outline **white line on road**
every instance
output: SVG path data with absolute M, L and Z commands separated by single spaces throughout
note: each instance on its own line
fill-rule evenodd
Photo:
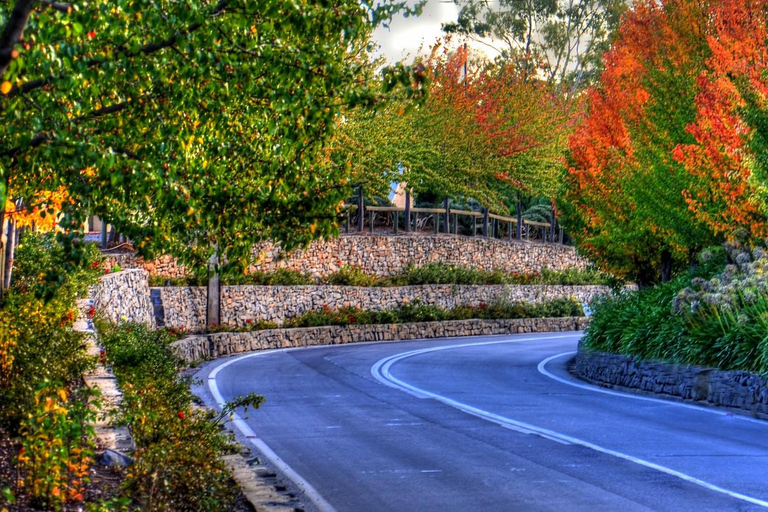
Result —
M 303 492 L 304 496 L 315 505 L 320 512 L 336 512 L 335 508 L 323 498 L 317 490 L 274 452 L 264 441 L 260 439 L 245 421 L 236 413 L 231 416 L 231 421 L 240 432 L 269 460 L 271 464 L 290 480 Z M 228 366 L 244 359 L 261 355 L 268 352 L 257 352 L 226 361 L 214 368 L 209 375 L 207 382 L 211 393 L 221 409 L 226 403 L 218 388 L 216 378 L 219 372 Z
M 431 398 L 464 412 L 511 429 L 526 433 L 534 433 L 551 440 L 567 444 L 575 444 L 652 469 L 656 470 L 702 487 L 749 503 L 768 508 L 768 502 L 723 488 L 670 468 L 626 454 L 600 446 L 590 442 L 551 430 L 501 416 L 414 386 L 394 377 L 390 372 L 392 365 L 407 358 L 438 351 L 480 346 L 536 340 L 564 338 L 573 336 L 552 336 L 554 337 L 526 338 L 436 347 L 410 351 L 383 358 L 371 367 L 371 373 L 379 382 L 421 398 Z

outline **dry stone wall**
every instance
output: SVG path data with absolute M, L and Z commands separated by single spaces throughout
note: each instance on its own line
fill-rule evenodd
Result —
M 486 286 L 447 285 L 422 285 L 418 286 L 390 287 L 312 286 L 224 286 L 221 290 L 221 324 L 243 326 L 250 320 L 254 321 L 263 320 L 282 325 L 286 318 L 297 316 L 308 311 L 322 311 L 324 307 L 335 309 L 349 307 L 372 311 L 394 310 L 404 304 L 419 301 L 423 304 L 449 309 L 459 306 L 477 306 L 502 301 L 545 302 L 557 298 L 572 297 L 580 302 L 591 301 L 595 296 L 607 293 L 609 288 L 602 286 L 497 285 Z M 206 311 L 205 307 L 206 293 L 205 288 L 159 287 L 165 314 L 163 321 L 166 326 L 200 332 L 205 327 Z
M 388 276 L 399 272 L 411 265 L 422 266 L 434 262 L 439 262 L 488 270 L 502 269 L 509 272 L 526 273 L 540 272 L 544 268 L 555 270 L 588 267 L 588 262 L 576 254 L 575 247 L 537 242 L 511 241 L 454 235 L 369 235 L 355 234 L 311 243 L 306 250 L 283 253 L 278 245 L 264 244 L 254 248 L 254 256 L 257 262 L 250 270 L 270 271 L 280 268 L 295 270 L 317 276 L 324 275 L 337 271 L 342 265 L 350 265 L 359 267 L 368 273 L 380 276 Z M 143 268 L 151 274 L 169 277 L 183 277 L 186 271 L 168 255 L 148 263 L 130 254 L 108 255 L 109 265 L 119 265 L 123 268 Z
M 583 330 L 588 323 L 589 318 L 561 318 L 498 320 L 470 320 L 381 325 L 360 325 L 283 329 L 275 329 L 236 333 L 220 333 L 187 337 L 174 343 L 171 348 L 180 357 L 189 363 L 257 350 L 380 341 L 410 340 L 460 336 L 505 334 L 539 332 L 561 332 Z
M 590 382 L 689 400 L 709 405 L 743 410 L 768 418 L 768 377 L 741 371 L 722 371 L 695 366 L 689 366 L 641 360 L 628 356 L 609 353 L 586 351 L 580 349 L 572 368 L 576 375 Z
M 116 323 L 127 322 L 144 323 L 154 328 L 155 322 L 152 304 L 150 298 L 150 291 L 147 272 L 139 269 L 132 269 L 105 275 L 101 277 L 100 282 L 92 288 L 90 294 L 95 310 L 109 320 Z

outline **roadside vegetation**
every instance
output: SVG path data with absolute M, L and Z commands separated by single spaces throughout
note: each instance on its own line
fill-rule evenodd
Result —
M 481 319 L 499 319 L 571 317 L 579 317 L 584 315 L 582 305 L 573 298 L 561 298 L 541 303 L 515 302 L 505 302 L 501 301 L 487 304 L 482 303 L 477 306 L 462 306 L 450 309 L 424 304 L 418 301 L 404 304 L 395 309 L 380 311 L 372 311 L 348 307 L 337 309 L 324 306 L 321 311 L 311 311 L 286 319 L 283 328 L 365 324 L 395 324 L 417 322 Z M 276 323 L 265 321 L 253 321 L 247 320 L 244 326 L 225 325 L 208 325 L 207 332 L 244 332 L 280 328 Z M 186 335 L 183 330 L 167 329 L 170 335 L 176 338 Z
M 89 496 L 93 499 L 97 484 L 92 485 L 91 467 L 94 461 L 94 434 L 91 425 L 99 409 L 99 399 L 83 384 L 82 373 L 94 367 L 95 362 L 87 353 L 83 334 L 72 329 L 78 316 L 77 299 L 83 296 L 101 273 L 99 252 L 93 245 L 83 244 L 78 248 L 81 257 L 75 266 L 52 235 L 42 236 L 24 232 L 17 251 L 13 285 L 7 290 L 0 306 L 0 477 L 1 503 L 23 508 L 57 509 L 82 502 Z
M 118 326 L 100 320 L 96 326 L 106 353 L 106 362 L 112 366 L 123 394 L 123 402 L 118 421 L 128 425 L 137 448 L 133 455 L 134 461 L 125 472 L 124 493 L 142 510 L 185 510 L 208 511 L 231 510 L 235 506 L 236 487 L 220 455 L 237 452 L 240 448 L 221 429 L 224 420 L 237 407 L 259 407 L 264 397 L 254 394 L 239 399 L 217 414 L 194 407 L 188 380 L 181 378 L 178 373 L 185 366 L 169 351 L 168 344 L 176 339 L 166 330 L 150 330 L 144 325 L 129 323 Z
M 523 273 L 507 272 L 499 269 L 491 271 L 436 262 L 421 267 L 411 266 L 392 276 L 381 277 L 366 273 L 358 267 L 344 264 L 338 271 L 319 277 L 289 269 L 280 269 L 270 272 L 256 272 L 248 274 L 238 274 L 226 273 L 221 276 L 224 285 L 266 285 L 271 286 L 320 285 L 324 284 L 331 285 L 370 287 L 387 287 L 434 284 L 483 285 L 600 285 L 618 287 L 624 284 L 610 275 L 593 268 L 582 270 L 575 268 L 558 271 L 545 269 L 537 273 Z M 202 286 L 204 279 L 192 277 L 180 278 L 168 278 L 161 276 L 150 276 L 150 286 Z
M 727 370 L 744 370 L 768 375 L 768 261 L 765 250 L 758 248 L 751 251 L 729 248 L 727 252 L 721 249 L 704 251 L 699 257 L 700 265 L 696 270 L 685 273 L 665 284 L 632 292 L 602 297 L 592 303 L 593 317 L 583 342 L 585 349 L 633 355 L 640 358 L 711 367 Z

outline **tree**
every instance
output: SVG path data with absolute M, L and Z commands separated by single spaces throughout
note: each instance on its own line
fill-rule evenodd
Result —
M 136 241 L 141 254 L 171 253 L 194 265 L 205 265 L 215 253 L 231 265 L 245 266 L 253 244 L 264 239 L 280 240 L 287 248 L 336 232 L 336 208 L 348 191 L 344 184 L 348 170 L 318 158 L 343 109 L 369 106 L 385 99 L 396 85 L 407 84 L 411 94 L 419 94 L 419 78 L 403 67 L 386 71 L 378 89 L 365 79 L 371 28 L 403 8 L 403 3 L 338 0 L 327 3 L 229 0 L 204 0 L 137 2 L 130 0 L 92 0 L 67 4 L 42 0 L 20 0 L 0 7 L 3 29 L 0 38 L 1 106 L 6 121 L 0 128 L 0 204 L 5 204 L 9 183 L 13 183 L 13 196 L 33 208 L 36 196 L 64 188 L 70 200 L 62 205 L 60 224 L 72 233 L 63 240 L 71 245 L 87 214 L 97 215 Z
M 438 46 L 423 63 L 428 81 L 428 98 L 421 104 L 394 103 L 373 115 L 346 118 L 340 129 L 335 159 L 351 163 L 357 182 L 386 189 L 391 181 L 404 180 L 418 192 L 440 191 L 442 197 L 472 198 L 500 213 L 508 213 L 510 207 L 505 204 L 510 188 L 532 195 L 554 196 L 576 103 L 557 94 L 554 87 L 541 80 L 526 79 L 523 72 L 512 65 L 498 65 L 485 62 L 469 62 L 466 47 L 454 52 Z
M 444 24 L 443 29 L 449 33 L 459 33 L 491 46 L 500 54 L 500 60 L 513 62 L 517 68 L 526 70 L 529 76 L 537 76 L 539 68 L 545 81 L 561 84 L 574 90 L 593 81 L 599 73 L 602 54 L 606 51 L 626 5 L 623 0 L 527 0 L 523 2 L 515 0 L 501 0 L 490 2 L 483 0 L 454 0 L 461 8 L 457 22 Z
M 670 0 L 662 3 L 640 2 L 626 15 L 616 42 L 606 57 L 606 67 L 599 86 L 588 91 L 589 113 L 571 140 L 571 161 L 562 207 L 580 248 L 603 266 L 619 274 L 635 277 L 643 284 L 670 278 L 673 263 L 686 264 L 700 248 L 727 240 L 745 240 L 764 236 L 765 215 L 752 199 L 755 191 L 750 140 L 756 140 L 745 117 L 745 100 L 737 94 L 747 81 L 760 77 L 758 53 L 748 49 L 737 67 L 736 60 L 722 58 L 725 47 L 732 56 L 750 48 L 765 46 L 757 25 L 765 26 L 764 7 L 754 6 L 763 15 L 736 15 L 754 11 L 738 2 Z M 734 44 L 733 34 L 740 34 L 741 40 Z

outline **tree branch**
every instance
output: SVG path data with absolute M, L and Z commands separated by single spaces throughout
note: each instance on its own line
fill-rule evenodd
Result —
M 0 37 L 0 77 L 4 74 L 8 66 L 15 56 L 15 51 L 14 47 L 21 38 L 25 29 L 34 6 L 35 0 L 17 0 L 13 10 Z

